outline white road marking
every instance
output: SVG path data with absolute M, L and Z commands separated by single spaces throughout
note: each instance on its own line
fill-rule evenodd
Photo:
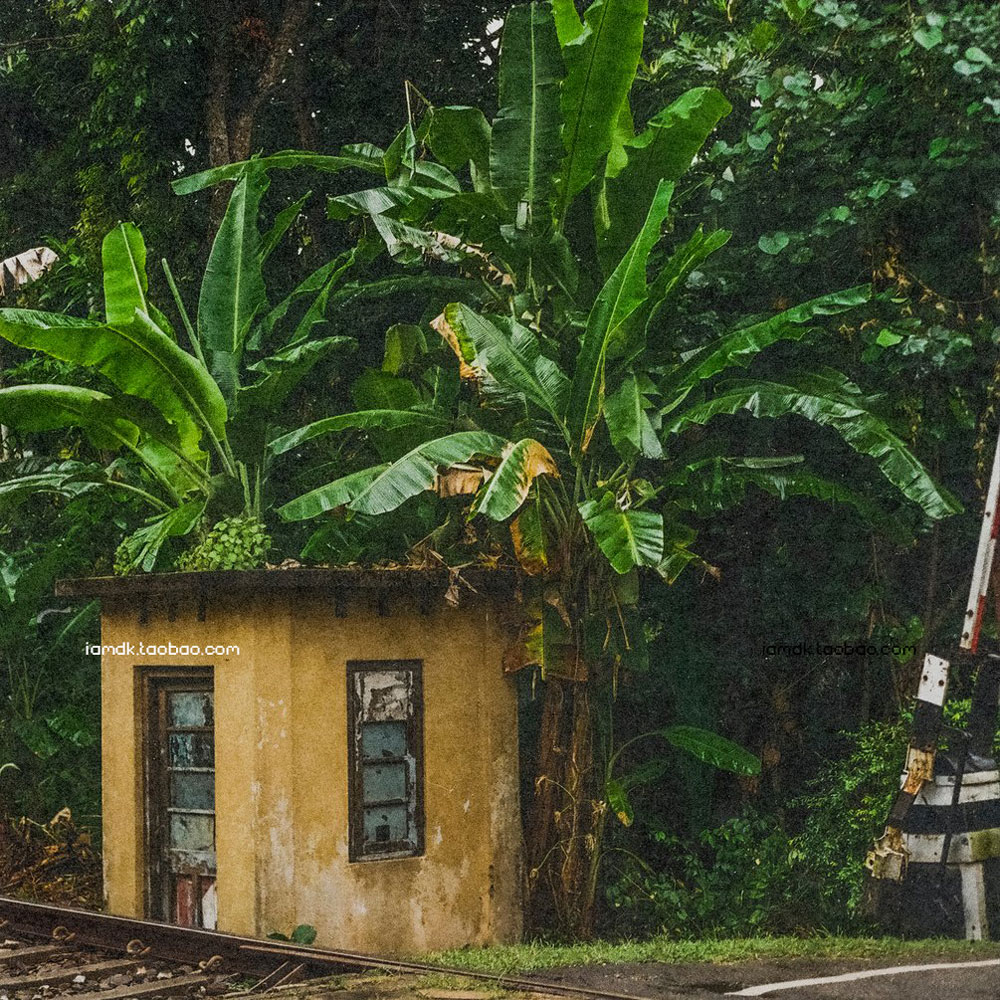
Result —
M 977 961 L 904 966 L 865 970 L 833 976 L 798 980 L 753 986 L 737 992 L 726 993 L 727 996 L 762 996 L 772 992 L 828 984 L 855 981 L 874 977 L 940 970 L 1000 966 L 1000 959 L 990 959 Z

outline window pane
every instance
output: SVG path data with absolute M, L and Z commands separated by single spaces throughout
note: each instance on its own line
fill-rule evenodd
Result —
M 371 670 L 358 674 L 363 680 L 362 708 L 364 719 L 371 721 L 405 721 L 409 714 L 410 671 L 385 671 Z
M 369 722 L 362 725 L 362 749 L 363 757 L 367 760 L 378 759 L 386 757 L 400 757 L 406 755 L 406 722 Z
M 206 733 L 171 733 L 169 737 L 169 767 L 214 767 L 214 738 L 212 734 Z
M 187 727 L 209 727 L 213 725 L 213 696 L 211 692 L 171 692 L 168 697 L 169 701 L 169 725 Z
M 364 801 L 367 803 L 406 798 L 406 772 L 407 766 L 404 762 L 395 764 L 369 765 L 364 766 Z
M 171 790 L 170 805 L 174 807 L 197 809 L 214 809 L 214 774 L 208 773 L 187 773 L 174 771 L 171 776 Z
M 405 841 L 407 837 L 406 805 L 392 805 L 388 806 L 369 807 L 364 810 L 364 843 L 366 847 L 387 843 Z
M 187 851 L 214 851 L 214 817 L 200 814 L 170 814 L 170 846 L 175 849 Z

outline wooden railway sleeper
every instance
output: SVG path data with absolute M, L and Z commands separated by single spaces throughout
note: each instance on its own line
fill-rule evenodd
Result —
M 73 951 L 60 944 L 47 944 L 45 945 L 20 947 L 5 954 L 0 954 L 0 968 L 9 965 L 21 966 L 35 964 L 49 958 L 69 954 Z
M 130 959 L 111 959 L 86 964 L 24 975 L 0 980 L 0 991 L 5 993 L 11 990 L 21 990 L 66 984 L 78 981 L 78 977 L 83 977 L 82 981 L 94 977 L 101 977 L 134 969 L 138 963 Z

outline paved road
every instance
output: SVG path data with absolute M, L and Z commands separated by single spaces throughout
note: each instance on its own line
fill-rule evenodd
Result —
M 996 1000 L 1000 995 L 1000 960 L 970 964 L 962 968 L 963 963 L 956 963 L 950 968 L 927 966 L 920 968 L 912 966 L 899 968 L 895 972 L 872 975 L 865 972 L 845 974 L 825 983 L 816 979 L 758 985 L 729 995 L 786 998 L 792 1000 L 796 997 L 814 997 L 818 1000 L 878 1000 L 882 998 L 897 1000 L 942 1000 L 947 997 L 956 1000 Z
M 538 977 L 567 984 L 575 983 L 617 994 L 661 1000 L 716 1000 L 723 996 L 754 996 L 779 1000 L 1000 1000 L 1000 958 L 943 959 L 939 956 L 928 956 L 926 968 L 892 974 L 865 975 L 875 970 L 923 965 L 920 959 L 909 957 L 876 961 L 796 960 L 718 965 L 696 964 L 673 965 L 645 964 L 548 970 Z M 815 979 L 835 977 L 842 981 L 818 983 Z M 977 964 L 962 968 L 963 962 Z

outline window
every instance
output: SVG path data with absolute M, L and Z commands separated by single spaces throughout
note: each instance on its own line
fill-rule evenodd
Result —
M 352 661 L 348 662 L 349 794 L 349 860 L 419 855 L 423 850 L 423 790 L 421 661 Z

